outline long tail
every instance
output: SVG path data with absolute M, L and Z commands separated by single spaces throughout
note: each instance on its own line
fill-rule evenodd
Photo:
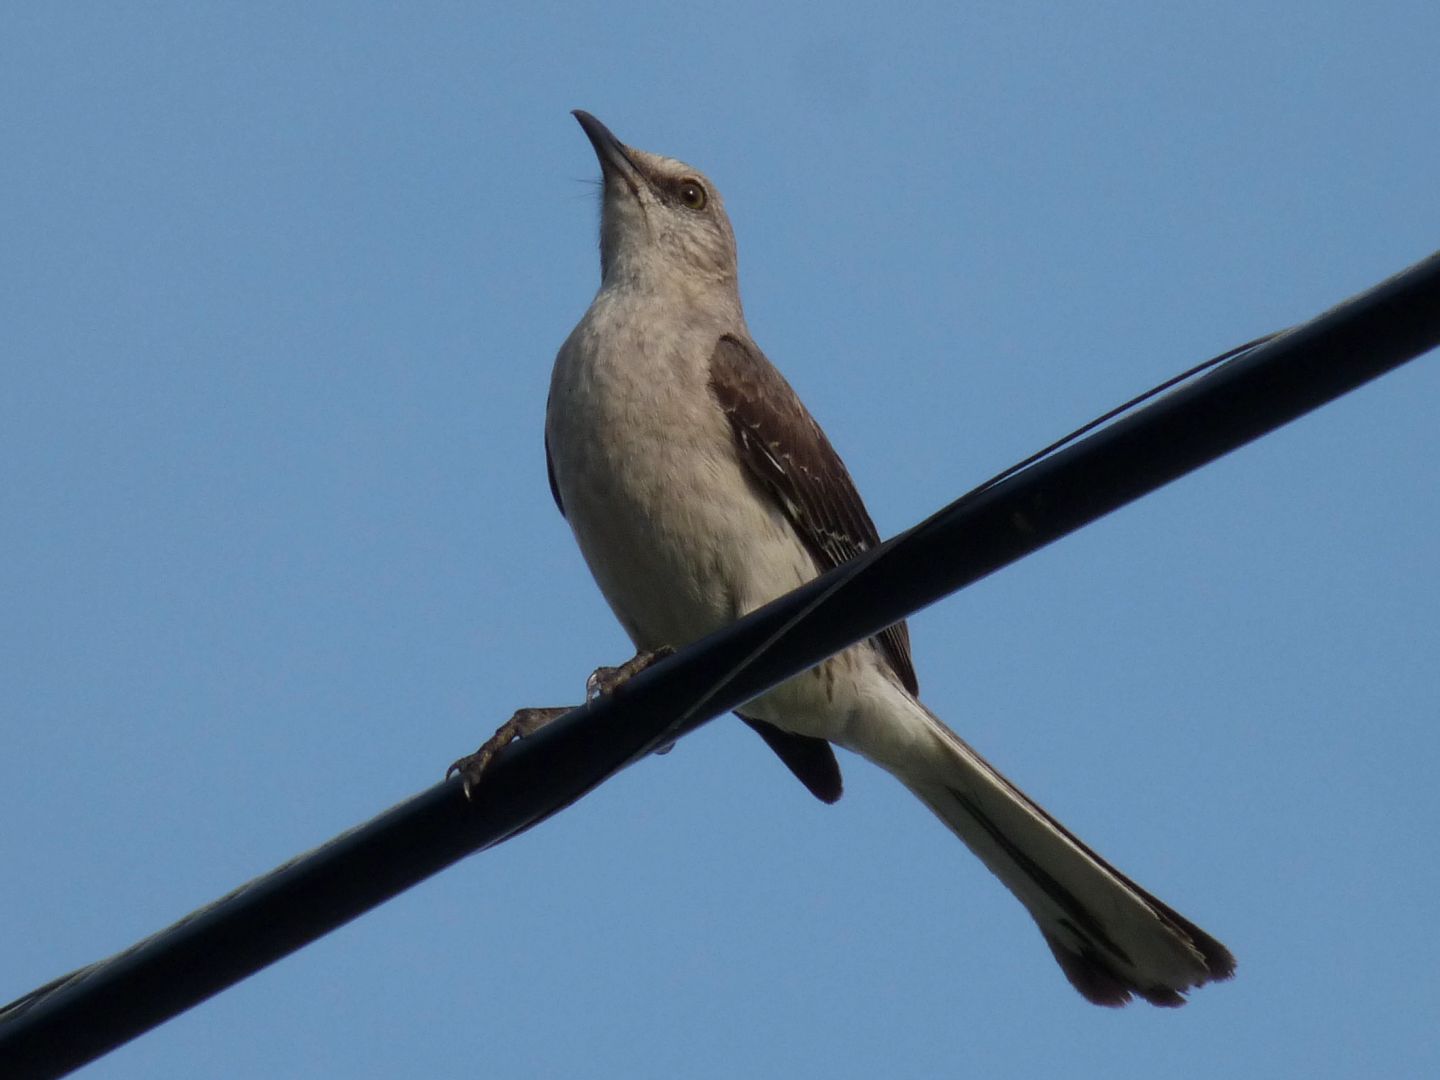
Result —
M 1226 947 L 1115 869 L 985 761 L 926 708 L 914 702 L 929 720 L 935 751 L 892 771 L 946 823 L 1027 908 L 1072 985 L 1092 1003 L 1109 1006 L 1123 1005 L 1136 995 L 1158 1006 L 1182 1006 L 1186 991 L 1233 975 L 1236 961 Z

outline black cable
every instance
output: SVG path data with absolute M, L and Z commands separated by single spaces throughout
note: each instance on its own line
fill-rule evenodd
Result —
M 115 957 L 90 965 L 0 1009 L 0 1075 L 13 1079 L 61 1076 L 266 966 L 462 858 L 514 835 L 574 802 L 613 773 L 712 716 L 728 711 L 821 659 L 1113 510 L 1440 345 L 1440 255 L 1436 255 L 1300 327 L 1265 341 L 1144 408 L 957 501 L 911 530 L 637 676 L 612 697 L 584 706 L 504 751 L 468 803 L 457 780 L 444 782 L 237 890 Z

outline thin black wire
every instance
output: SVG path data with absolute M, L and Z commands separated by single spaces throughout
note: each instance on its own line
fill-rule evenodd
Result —
M 1143 404 L 1205 372 L 1247 355 L 1257 347 L 1277 338 L 1287 331 L 1278 331 L 1261 336 L 1193 366 L 1096 417 L 1022 460 L 1008 467 L 970 490 L 951 503 L 949 509 L 958 510 L 970 504 L 981 495 L 1007 479 L 1044 460 L 1088 434 L 1132 411 Z M 802 608 L 701 694 L 677 721 L 677 730 L 688 730 L 710 701 L 765 652 L 773 648 L 815 611 L 872 565 L 872 560 L 861 555 L 832 572 L 834 582 Z M 881 550 L 894 551 L 888 547 L 876 550 L 874 557 L 879 559 Z
M 957 507 L 965 505 L 985 491 L 1029 467 L 1047 458 L 1085 435 L 1126 414 L 1148 401 L 1210 369 L 1245 356 L 1259 346 L 1277 338 L 1287 331 L 1278 331 L 1264 335 L 1193 366 L 1097 417 L 1019 462 L 1008 467 L 969 491 L 953 504 Z

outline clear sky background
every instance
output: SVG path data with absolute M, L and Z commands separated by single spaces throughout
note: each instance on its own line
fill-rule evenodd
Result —
M 597 287 L 595 157 L 567 110 L 589 108 L 629 143 L 689 160 L 716 180 L 734 218 L 751 330 L 829 430 L 887 536 L 1108 406 L 1225 347 L 1308 317 L 1440 248 L 1440 5 L 1213 4 L 537 5 L 9 5 L 0 35 L 0 999 L 116 949 L 433 782 L 517 706 L 578 700 L 588 671 L 630 655 L 545 486 L 540 427 L 552 356 Z M 1425 358 L 914 618 L 916 664 L 928 704 L 1101 851 L 1234 948 L 1240 972 L 1178 1011 L 1095 1009 L 1070 990 L 1021 907 L 892 779 L 848 755 L 843 802 L 822 807 L 732 718 L 631 769 L 546 826 L 456 868 L 90 1067 L 93 1077 L 1323 1077 L 1440 1075 L 1437 666 L 1440 363 Z

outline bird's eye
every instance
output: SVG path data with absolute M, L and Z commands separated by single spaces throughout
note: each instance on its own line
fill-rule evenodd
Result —
M 693 180 L 685 180 L 680 183 L 677 190 L 678 197 L 682 204 L 692 210 L 702 210 L 707 204 L 707 195 L 705 189 L 697 182 Z

